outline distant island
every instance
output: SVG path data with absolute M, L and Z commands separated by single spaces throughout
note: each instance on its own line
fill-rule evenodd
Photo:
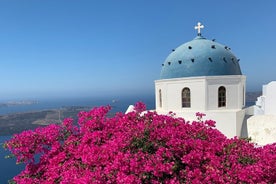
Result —
M 22 100 L 20 101 L 12 101 L 4 102 L 0 103 L 0 107 L 15 106 L 23 105 L 27 105 L 38 104 L 38 101 L 34 100 Z

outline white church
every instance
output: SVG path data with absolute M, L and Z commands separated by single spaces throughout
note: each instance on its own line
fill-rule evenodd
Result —
M 187 120 L 194 120 L 196 112 L 200 112 L 206 114 L 206 119 L 211 119 L 216 121 L 216 127 L 228 137 L 241 136 L 242 126 L 245 116 L 245 95 L 246 77 L 242 74 L 239 63 L 239 59 L 232 53 L 230 48 L 215 41 L 204 38 L 201 34 L 202 25 L 199 22 L 196 27 L 198 34 L 194 39 L 181 45 L 172 51 L 162 65 L 160 80 L 155 80 L 156 111 L 161 114 L 166 114 L 170 111 L 174 112 L 178 116 L 185 118 Z
M 258 98 L 255 106 L 245 107 L 246 97 L 246 77 L 242 74 L 239 63 L 239 59 L 234 55 L 229 47 L 219 43 L 214 40 L 209 40 L 201 35 L 201 29 L 205 27 L 199 23 L 195 27 L 198 33 L 194 39 L 179 46 L 170 53 L 162 65 L 160 79 L 155 81 L 155 97 L 156 107 L 155 111 L 160 114 L 167 114 L 171 111 L 175 113 L 177 117 L 182 117 L 188 121 L 196 120 L 196 112 L 200 112 L 206 114 L 205 119 L 211 119 L 216 121 L 216 128 L 230 138 L 235 136 L 242 137 L 251 137 L 256 143 L 261 145 L 276 142 L 276 82 L 272 82 L 264 87 L 262 96 Z

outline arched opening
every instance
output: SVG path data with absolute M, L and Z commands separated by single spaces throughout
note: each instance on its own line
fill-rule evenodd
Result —
M 245 105 L 245 87 L 243 85 L 243 108 Z
M 225 107 L 226 105 L 226 88 L 223 86 L 222 86 L 218 88 L 218 107 Z
M 159 91 L 159 107 L 162 108 L 162 93 L 160 88 Z
M 182 90 L 182 106 L 183 108 L 187 108 L 191 107 L 191 96 L 190 89 L 186 87 Z

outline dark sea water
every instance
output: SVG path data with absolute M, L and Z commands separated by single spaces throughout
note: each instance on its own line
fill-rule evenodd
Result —
M 140 97 L 132 96 L 127 96 L 129 97 L 99 98 L 82 98 L 52 99 L 44 100 L 46 99 L 38 100 L 37 99 L 37 103 L 32 104 L 28 105 L 22 105 L 4 106 L 0 106 L 0 115 L 15 113 L 20 112 L 25 112 L 50 109 L 55 109 L 68 106 L 86 106 L 91 107 L 107 105 L 111 105 L 113 111 L 125 111 L 130 104 L 134 104 L 138 101 L 141 101 L 145 103 L 150 110 L 154 107 L 154 96 L 144 96 Z M 5 103 L 3 102 L 0 101 L 1 103 Z
M 111 113 L 120 112 L 125 112 L 130 104 L 134 104 L 139 101 L 143 102 L 147 105 L 147 109 L 153 109 L 155 105 L 154 96 L 145 96 L 139 97 L 133 96 L 131 97 L 105 98 L 84 98 L 62 99 L 38 100 L 38 103 L 33 104 L 29 105 L 22 105 L 12 106 L 0 107 L 0 115 L 10 114 L 14 113 L 36 111 L 40 110 L 55 109 L 71 106 L 78 106 L 93 107 L 107 105 L 111 105 L 112 108 Z M 0 136 L 0 184 L 5 184 L 16 175 L 20 173 L 24 168 L 23 164 L 16 165 L 16 161 L 15 158 L 11 159 L 6 159 L 5 156 L 10 154 L 10 152 L 2 148 L 2 143 L 11 138 L 11 134 L 10 136 Z
M 2 144 L 7 140 L 11 138 L 11 136 L 0 136 L 0 147 L 1 145 L 0 152 L 0 183 L 3 184 L 8 183 L 8 179 L 9 181 L 14 176 L 20 173 L 20 171 L 24 169 L 24 165 L 22 164 L 20 164 L 16 165 L 16 159 L 14 158 L 6 159 L 5 156 L 10 154 L 10 152 L 2 148 Z

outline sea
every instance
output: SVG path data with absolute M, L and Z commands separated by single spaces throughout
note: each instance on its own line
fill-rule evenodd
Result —
M 28 104 L 21 104 L 4 106 L 0 106 L 0 116 L 9 114 L 36 111 L 54 109 L 58 109 L 64 107 L 76 106 L 87 107 L 91 107 L 91 109 L 94 107 L 110 105 L 112 109 L 111 108 L 111 113 L 121 112 L 125 112 L 129 105 L 133 105 L 137 102 L 140 101 L 146 104 L 147 109 L 153 109 L 155 105 L 155 99 L 153 95 L 146 95 L 142 96 L 132 96 L 116 97 L 94 98 L 69 98 L 63 99 L 65 98 L 55 99 L 41 99 L 31 100 L 36 103 Z M 24 169 L 25 165 L 23 164 L 16 164 L 16 158 L 4 158 L 11 153 L 2 147 L 3 143 L 8 140 L 13 136 L 9 135 L 7 136 L 0 136 L 0 184 L 5 184 Z M 1 104 L 5 103 L 5 101 L 0 101 Z
M 37 103 L 30 104 L 24 105 L 0 106 L 0 116 L 3 115 L 17 113 L 35 111 L 45 110 L 52 109 L 58 109 L 64 107 L 76 106 L 89 107 L 93 108 L 93 107 L 109 105 L 112 107 L 111 113 L 120 112 L 125 112 L 130 104 L 134 104 L 139 101 L 145 103 L 148 109 L 155 109 L 155 99 L 153 95 L 146 95 L 144 96 L 132 96 L 111 98 L 82 98 L 60 99 L 48 99 L 36 100 Z M 16 164 L 15 158 L 8 159 L 4 157 L 10 154 L 10 152 L 3 149 L 2 145 L 5 141 L 10 139 L 13 136 L 11 135 L 7 136 L 0 136 L 0 184 L 8 183 L 8 181 L 21 172 L 25 168 L 24 164 Z M 252 105 L 252 102 L 247 102 L 247 106 Z

